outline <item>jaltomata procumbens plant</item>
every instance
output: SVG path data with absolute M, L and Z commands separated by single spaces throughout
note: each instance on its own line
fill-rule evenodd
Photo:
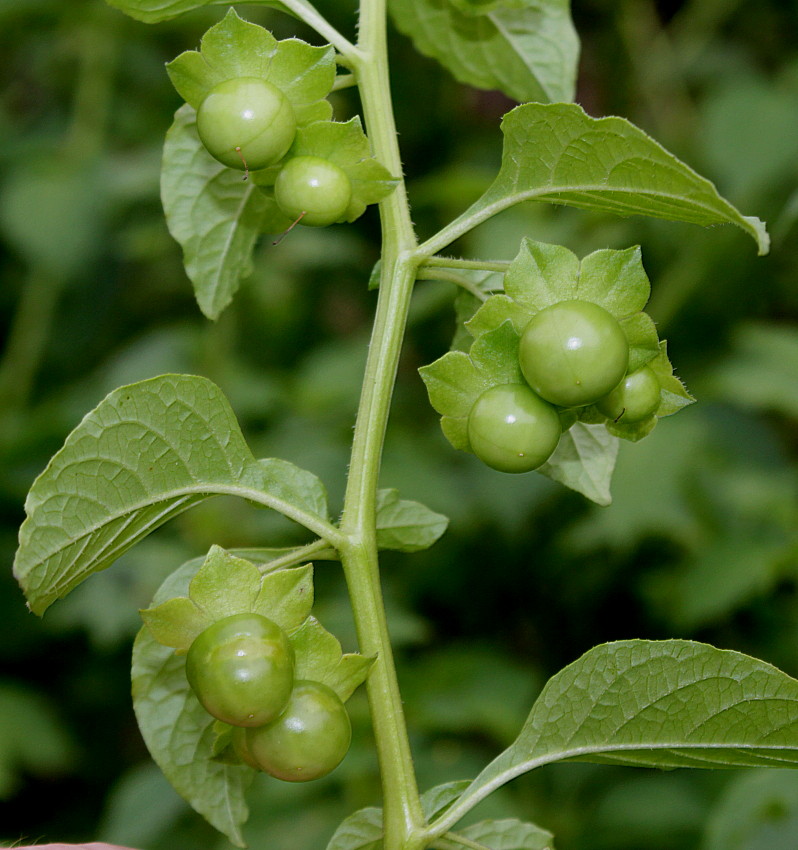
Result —
M 345 701 L 365 681 L 383 790 L 382 808 L 353 813 L 331 840 L 330 850 L 483 847 L 549 848 L 553 838 L 541 827 L 516 821 L 484 821 L 459 832 L 458 822 L 490 793 L 514 778 L 551 762 L 582 759 L 652 767 L 798 766 L 798 681 L 751 657 L 683 640 L 613 642 L 592 649 L 548 681 L 515 741 L 470 782 L 453 782 L 419 794 L 379 580 L 379 549 L 415 552 L 432 545 L 447 527 L 444 516 L 376 485 L 395 376 L 415 283 L 438 278 L 461 287 L 457 313 L 467 335 L 420 372 L 450 445 L 501 471 L 544 474 L 603 506 L 610 503 L 610 480 L 619 438 L 635 442 L 693 400 L 673 372 L 665 343 L 645 310 L 651 289 L 638 247 L 583 254 L 526 237 L 514 258 L 452 257 L 443 253 L 478 225 L 512 205 L 532 200 L 625 215 L 634 213 L 707 225 L 734 223 L 768 251 L 766 228 L 727 203 L 712 185 L 623 118 L 592 118 L 572 102 L 578 43 L 562 3 L 541 2 L 531 17 L 525 4 L 455 0 L 406 0 L 391 3 L 396 24 L 462 81 L 504 92 L 522 103 L 504 115 L 502 166 L 486 192 L 451 223 L 421 240 L 412 223 L 391 103 L 383 0 L 360 0 L 356 42 L 337 30 L 306 0 L 284 0 L 273 8 L 294 13 L 329 44 L 320 46 L 274 36 L 230 11 L 204 35 L 199 51 L 188 50 L 168 65 L 169 77 L 184 100 L 166 137 L 161 187 L 168 226 L 181 246 L 198 302 L 206 316 L 218 318 L 251 270 L 254 246 L 262 235 L 286 232 L 295 221 L 314 226 L 355 221 L 370 204 L 379 204 L 383 251 L 368 284 L 379 291 L 340 520 L 331 519 L 325 487 L 315 475 L 284 460 L 254 457 L 220 388 L 200 376 L 167 374 L 114 390 L 80 423 L 30 490 L 14 570 L 33 612 L 40 613 L 167 520 L 212 495 L 234 495 L 282 514 L 303 528 L 307 541 L 295 547 L 227 552 L 217 547 L 169 575 L 147 610 L 133 652 L 133 699 L 139 726 L 153 757 L 177 790 L 234 844 L 244 845 L 245 789 L 259 771 L 293 782 L 326 776 L 344 758 L 351 736 Z M 360 652 L 346 653 L 313 614 L 313 561 L 340 563 L 349 593 Z M 205 4 L 198 0 L 166 8 L 157 0 L 113 0 L 112 4 L 151 22 Z M 335 120 L 328 94 L 350 84 L 358 88 L 363 117 Z

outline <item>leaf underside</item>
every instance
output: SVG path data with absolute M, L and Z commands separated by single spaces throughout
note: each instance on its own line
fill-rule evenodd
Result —
M 461 799 L 464 810 L 509 780 L 542 765 L 567 760 L 659 768 L 798 767 L 798 681 L 766 663 L 743 654 L 685 640 L 648 641 L 634 640 L 599 645 L 554 676 L 543 689 L 516 741 L 474 780 Z

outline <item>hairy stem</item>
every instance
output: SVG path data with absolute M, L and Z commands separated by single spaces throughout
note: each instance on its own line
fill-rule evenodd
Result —
M 351 598 L 361 652 L 376 657 L 367 685 L 383 787 L 384 809 L 384 850 L 411 850 L 423 846 L 420 837 L 423 820 L 381 591 L 376 540 L 376 494 L 382 451 L 396 373 L 417 266 L 412 256 L 417 243 L 411 222 L 404 182 L 400 181 L 394 192 L 380 204 L 382 231 L 382 272 L 376 313 L 355 430 L 341 529 L 346 541 L 339 548 Z M 386 17 L 385 0 L 365 0 L 361 3 L 359 53 L 352 65 L 358 80 L 366 126 L 375 156 L 397 177 L 401 179 L 401 165 L 390 95 L 385 29 Z

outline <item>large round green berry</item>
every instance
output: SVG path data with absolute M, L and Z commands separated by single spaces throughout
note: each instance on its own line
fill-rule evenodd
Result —
M 606 310 L 591 302 L 572 300 L 556 303 L 536 313 L 524 329 L 519 346 L 519 359 L 522 373 L 532 389 L 549 402 L 564 407 L 577 407 L 591 404 L 614 389 L 624 376 L 628 365 L 629 349 L 627 338 L 618 321 Z
M 351 183 L 348 176 L 340 167 L 328 160 L 314 156 L 297 156 L 289 159 L 278 173 L 274 188 L 276 201 L 282 212 L 291 219 L 300 219 L 301 224 L 312 226 L 325 226 L 337 222 L 344 216 L 351 199 Z
M 242 727 L 261 726 L 275 719 L 288 704 L 294 682 L 294 654 L 286 633 L 270 619 L 255 613 L 241 613 L 218 620 L 202 632 L 192 643 L 186 656 L 186 675 L 192 689 L 203 707 L 213 716 L 226 723 Z
M 472 452 L 487 465 L 502 472 L 521 473 L 536 469 L 549 458 L 556 448 L 562 432 L 560 418 L 556 409 L 523 384 L 496 385 L 480 395 L 469 414 L 468 423 L 468 436 Z
M 596 407 L 607 417 L 618 423 L 638 423 L 652 416 L 660 406 L 661 398 L 661 388 L 659 380 L 649 366 L 643 367 L 625 376 L 621 383 L 607 395 L 595 403 Z
M 304 680 L 296 682 L 290 701 L 282 714 L 270 724 L 246 731 L 245 745 L 238 750 L 248 763 L 255 763 L 265 772 L 284 781 L 299 782 L 320 778 L 331 772 L 344 759 L 351 741 L 351 725 L 345 706 L 336 693 L 327 686 L 317 682 Z
M 225 81 L 212 88 L 200 105 L 197 114 L 197 128 L 200 139 L 211 155 L 227 166 L 241 170 L 257 170 L 278 162 L 288 152 L 296 133 L 296 121 L 292 106 L 283 92 L 268 81 L 253 77 L 243 77 Z

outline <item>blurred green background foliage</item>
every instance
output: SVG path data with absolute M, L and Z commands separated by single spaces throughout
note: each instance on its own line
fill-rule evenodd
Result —
M 399 375 L 381 482 L 452 517 L 449 533 L 431 550 L 414 556 L 385 555 L 384 580 L 421 787 L 472 776 L 514 736 L 546 678 L 597 643 L 620 638 L 693 638 L 754 654 L 798 676 L 798 4 L 781 0 L 575 0 L 573 13 L 584 42 L 578 99 L 591 115 L 622 114 L 715 182 L 738 208 L 769 221 L 774 249 L 762 260 L 741 233 L 527 205 L 486 223 L 455 247 L 461 255 L 510 260 L 523 236 L 565 244 L 576 253 L 640 243 L 654 290 L 650 308 L 680 374 L 699 401 L 638 445 L 622 444 L 611 507 L 601 509 L 535 474 L 515 477 L 494 473 L 446 444 L 415 369 L 446 351 L 454 328 L 454 288 L 444 283 L 419 283 Z M 134 22 L 96 0 L 0 0 L 0 245 L 0 554 L 0 843 L 106 840 L 150 850 L 229 848 L 170 789 L 150 761 L 137 731 L 129 697 L 129 652 L 139 613 L 166 574 L 211 546 L 287 545 L 298 530 L 266 512 L 217 498 L 179 518 L 58 604 L 40 621 L 28 613 L 10 572 L 26 490 L 72 427 L 113 387 L 169 371 L 204 374 L 228 394 L 256 455 L 284 457 L 322 476 L 339 508 L 375 293 L 365 288 L 379 246 L 374 209 L 354 226 L 295 230 L 279 246 L 261 245 L 255 272 L 217 324 L 201 318 L 159 206 L 159 147 L 179 102 L 162 68 L 224 14 L 218 6 L 153 28 Z M 484 804 L 474 815 L 530 817 L 556 833 L 558 850 L 777 850 L 798 847 L 798 773 L 671 771 L 559 764 L 517 781 Z M 458 213 L 490 183 L 500 157 L 499 117 L 513 104 L 497 94 L 466 89 L 392 32 L 391 57 L 396 111 L 415 220 L 423 238 Z M 298 788 L 265 779 L 254 787 L 248 836 L 253 847 L 319 850 L 344 814 L 379 801 L 363 694 L 350 703 L 356 732 L 351 755 L 330 778 Z M 317 568 L 318 616 L 352 650 L 354 637 L 339 569 L 325 562 Z M 240 13 L 284 37 L 298 33 L 291 18 L 243 4 Z M 323 13 L 349 33 L 355 1 L 319 0 Z M 348 118 L 358 107 L 352 90 L 334 94 L 337 118 Z

